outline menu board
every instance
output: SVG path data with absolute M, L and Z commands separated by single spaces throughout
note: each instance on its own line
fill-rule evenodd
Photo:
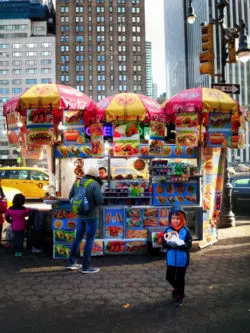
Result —
M 197 113 L 181 113 L 176 115 L 176 142 L 177 146 L 196 147 L 198 146 L 199 135 L 198 126 L 197 127 L 198 123 Z
M 158 156 L 172 158 L 197 158 L 198 154 L 198 148 L 196 147 L 178 147 L 174 145 L 164 145 L 162 153 L 162 156 L 159 154 L 155 156 Z M 142 157 L 151 157 L 153 156 L 149 153 L 149 149 L 148 145 L 142 144 L 141 144 L 139 148 L 139 155 Z
M 209 114 L 208 136 L 208 146 L 213 147 L 231 147 L 232 145 L 232 116 L 230 113 L 214 112 Z
M 197 182 L 191 182 L 187 183 L 175 183 L 153 184 L 153 205 L 173 205 L 177 203 L 180 204 L 190 205 L 194 204 L 198 204 L 198 186 Z
M 52 145 L 54 142 L 54 135 L 53 124 L 52 109 L 48 108 L 49 109 L 42 109 L 38 108 L 36 109 L 27 109 L 27 144 L 40 146 L 45 145 Z
M 21 145 L 21 131 L 17 124 L 18 124 L 19 117 L 19 113 L 17 112 L 12 112 L 7 114 L 6 119 L 8 131 L 8 140 L 10 145 L 19 146 Z
M 92 150 L 92 156 L 95 157 L 103 157 L 104 155 L 104 142 L 102 124 L 100 123 L 95 123 L 97 124 L 92 124 L 90 127 L 90 131 Z
M 127 123 L 129 124 L 117 125 L 114 128 L 114 135 L 113 139 L 114 143 L 114 147 L 113 152 L 114 156 L 129 157 L 138 156 L 139 152 L 139 130 L 138 125 L 137 125 L 133 123 Z
M 64 143 L 72 145 L 77 144 L 81 144 L 83 143 L 85 139 L 84 132 L 84 124 L 83 111 L 81 110 L 64 110 L 63 118 L 64 132 Z
M 55 157 L 60 158 L 75 157 L 79 158 L 83 158 L 92 157 L 92 152 L 91 145 L 85 145 L 87 144 L 82 145 L 78 145 L 74 144 L 76 145 L 56 145 L 54 148 L 54 153 Z

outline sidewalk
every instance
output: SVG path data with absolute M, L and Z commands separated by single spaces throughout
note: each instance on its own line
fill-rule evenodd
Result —
M 185 305 L 180 309 L 175 308 L 171 299 L 171 290 L 165 279 L 165 261 L 163 257 L 141 256 L 109 256 L 97 258 L 93 258 L 93 264 L 102 268 L 98 274 L 84 275 L 77 272 L 64 271 L 65 261 L 51 259 L 44 255 L 34 255 L 28 254 L 21 258 L 16 258 L 12 255 L 4 254 L 4 250 L 0 249 L 0 279 L 1 283 L 0 298 L 0 325 L 2 333 L 20 333 L 24 332 L 47 333 L 57 332 L 64 333 L 93 333 L 97 332 L 106 333 L 162 333 L 170 332 L 215 333 L 219 332 L 228 333 L 249 333 L 250 310 L 250 222 L 239 218 L 235 228 L 219 229 L 219 241 L 211 247 L 192 253 L 190 266 L 187 272 Z

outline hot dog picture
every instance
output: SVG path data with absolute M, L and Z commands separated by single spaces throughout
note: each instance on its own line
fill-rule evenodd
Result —
M 66 131 L 65 129 L 64 136 L 65 140 L 68 141 L 77 141 L 78 137 L 81 135 L 79 131 L 80 130 L 72 129 L 67 129 Z
M 211 144 L 216 145 L 222 145 L 224 142 L 226 138 L 226 134 L 224 133 L 216 132 L 214 133 L 210 133 L 209 137 L 210 141 Z

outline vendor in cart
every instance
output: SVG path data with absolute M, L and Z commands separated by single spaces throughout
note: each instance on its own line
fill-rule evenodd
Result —
M 103 180 L 107 180 L 108 178 L 107 171 L 105 167 L 100 167 L 98 171 L 100 179 Z

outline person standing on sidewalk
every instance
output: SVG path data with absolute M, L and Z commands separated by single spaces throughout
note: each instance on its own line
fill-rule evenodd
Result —
M 98 170 L 91 166 L 88 170 L 85 176 L 80 180 L 83 187 L 86 182 L 86 197 L 88 201 L 90 209 L 83 215 L 79 215 L 80 221 L 77 227 L 76 236 L 71 249 L 68 266 L 67 264 L 66 268 L 73 270 L 78 269 L 82 269 L 82 273 L 86 274 L 89 273 L 96 273 L 101 269 L 97 268 L 91 267 L 91 254 L 94 243 L 98 222 L 99 211 L 99 207 L 103 202 L 103 197 L 99 183 L 95 180 L 98 178 Z M 84 249 L 83 260 L 82 265 L 77 264 L 76 260 L 79 253 L 80 244 L 83 238 L 86 232 L 86 239 Z M 73 185 L 69 195 L 69 199 L 73 198 L 77 190 L 77 186 L 76 181 Z
M 1 183 L 1 178 L 0 181 L 0 243 L 1 245 L 2 235 L 2 229 L 4 221 L 3 214 L 5 214 L 7 209 L 7 200 L 5 199 L 5 195 L 3 191 Z
M 6 211 L 5 218 L 7 222 L 11 223 L 11 228 L 13 232 L 14 236 L 14 241 L 13 239 L 15 250 L 15 256 L 19 257 L 22 256 L 23 250 L 23 246 L 25 234 L 25 219 L 29 214 L 29 208 L 24 207 L 25 199 L 25 198 L 23 194 L 19 193 L 14 196 L 12 203 L 14 204 Z
M 166 279 L 170 284 L 174 288 L 172 292 L 172 296 L 176 303 L 174 304 L 177 306 L 183 306 L 183 300 L 185 296 L 184 292 L 185 286 L 185 277 L 186 269 L 189 264 L 189 251 L 192 246 L 192 236 L 190 231 L 185 224 L 186 224 L 186 216 L 184 211 L 181 206 L 173 206 L 170 211 L 168 221 L 169 219 L 169 225 L 166 229 L 164 233 L 163 247 L 167 248 L 166 261 L 167 265 L 166 274 Z

